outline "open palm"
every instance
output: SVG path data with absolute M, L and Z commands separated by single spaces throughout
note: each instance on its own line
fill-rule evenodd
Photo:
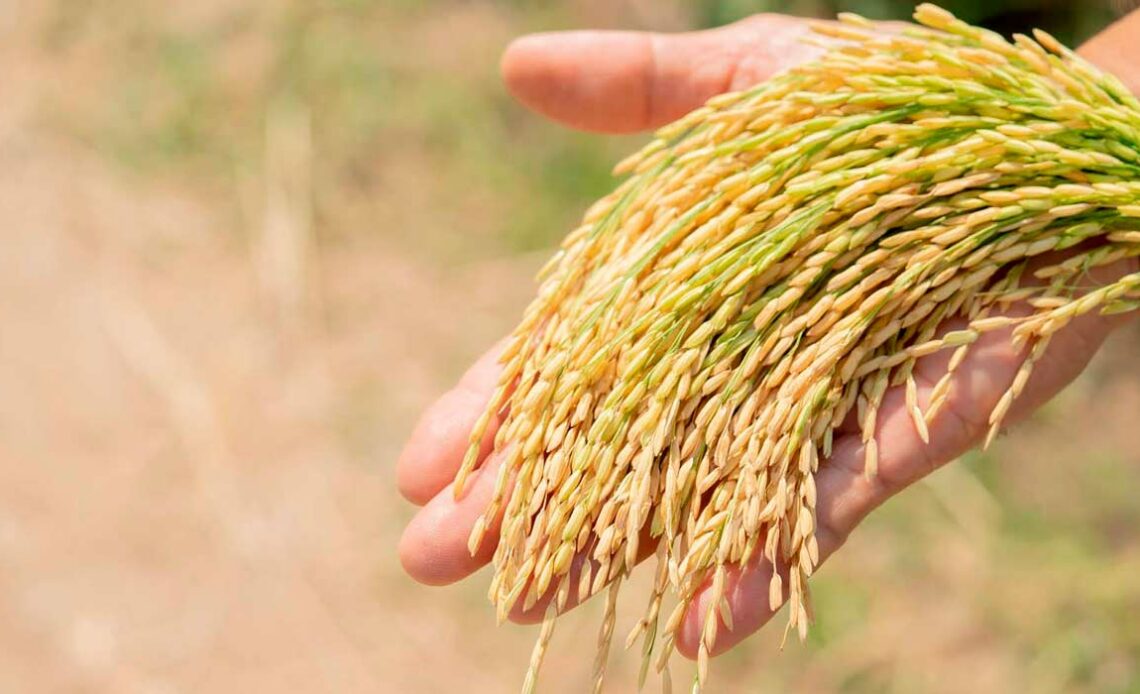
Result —
M 797 41 L 809 29 L 804 21 L 775 15 L 762 15 L 719 29 L 675 36 L 622 32 L 578 32 L 529 36 L 514 43 L 503 58 L 503 72 L 509 88 L 527 106 L 553 119 L 581 129 L 609 132 L 636 132 L 662 125 L 698 106 L 717 93 L 747 87 L 812 56 L 816 50 Z M 869 479 L 863 475 L 863 442 L 859 431 L 838 431 L 833 454 L 818 471 L 817 535 L 823 560 L 839 548 L 860 520 L 889 497 L 980 443 L 988 431 L 988 415 L 1013 380 L 1026 355 L 1011 346 L 1009 332 L 993 332 L 979 340 L 955 372 L 946 404 L 929 424 L 929 444 L 914 430 L 902 388 L 887 392 L 874 434 L 879 451 L 879 474 Z M 423 415 L 398 462 L 399 487 L 405 498 L 422 507 L 404 532 L 399 554 L 408 573 L 419 582 L 435 585 L 457 582 L 490 562 L 498 529 L 493 527 L 474 557 L 467 550 L 468 534 L 491 498 L 498 459 L 491 452 L 492 424 L 479 468 L 458 500 L 450 488 L 466 450 L 469 433 L 497 385 L 499 370 L 493 348 Z M 1076 320 L 1054 337 L 1007 421 L 1024 417 L 1077 377 L 1112 330 L 1125 319 L 1086 315 Z M 733 617 L 731 628 L 722 624 L 714 652 L 724 652 L 767 622 L 772 616 L 767 597 L 772 568 L 758 552 L 755 561 L 732 572 L 726 590 Z M 1140 33 L 1140 15 L 1132 15 L 1083 48 L 1082 53 L 1128 80 L 1136 75 L 1122 74 L 1137 58 L 1133 46 Z M 925 406 L 935 384 L 946 374 L 951 356 L 946 351 L 919 359 L 915 372 L 920 405 Z M 676 647 L 689 658 L 695 656 L 707 607 L 697 603 L 687 617 Z M 1135 261 L 1098 269 L 1091 279 L 1106 282 L 1138 269 Z M 542 603 L 529 612 L 517 611 L 511 618 L 525 623 L 542 619 Z

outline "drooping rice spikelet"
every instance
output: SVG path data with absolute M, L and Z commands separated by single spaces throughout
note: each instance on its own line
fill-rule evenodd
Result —
M 504 353 L 501 385 L 481 420 L 456 483 L 457 494 L 473 468 L 492 413 L 503 414 L 494 446 L 505 455 L 493 500 L 471 538 L 475 550 L 492 518 L 502 513 L 491 595 L 501 617 L 561 585 L 533 658 L 526 686 L 532 689 L 557 616 L 572 589 L 583 600 L 609 587 L 597 674 L 600 687 L 620 580 L 656 545 L 657 578 L 645 617 L 630 634 L 629 645 L 642 638 L 644 660 L 664 670 L 687 609 L 703 585 L 712 591 L 699 648 L 697 685 L 703 684 L 718 631 L 732 626 L 724 595 L 726 568 L 759 553 L 776 567 L 768 590 L 771 607 L 789 603 L 789 629 L 805 635 L 811 618 L 807 582 L 818 564 L 815 473 L 830 455 L 833 432 L 853 413 L 864 433 L 867 475 L 877 471 L 877 415 L 888 387 L 904 387 L 907 410 L 921 438 L 949 396 L 950 373 L 935 386 L 925 409 L 919 405 L 913 370 L 916 359 L 950 349 L 952 374 L 981 335 L 1010 327 L 1027 360 L 989 418 L 992 440 L 1053 335 L 1081 314 L 1131 311 L 1140 307 L 1140 272 L 1096 288 L 1084 279 L 1090 269 L 1140 255 L 1140 104 L 1123 86 L 1042 33 L 1009 41 L 925 4 L 915 12 L 920 25 L 899 33 L 881 33 L 860 17 L 817 29 L 832 46 L 825 56 L 744 92 L 724 95 L 659 131 L 653 142 L 618 167 L 629 176 L 614 193 L 594 205 L 541 274 L 541 286 Z M 1014 302 L 1032 307 L 1022 319 L 1003 315 Z M 567 575 L 579 554 L 590 560 L 572 582 Z M 939 331 L 950 318 L 962 322 L 957 330 Z M 663 600 L 671 593 L 678 603 L 663 613 Z

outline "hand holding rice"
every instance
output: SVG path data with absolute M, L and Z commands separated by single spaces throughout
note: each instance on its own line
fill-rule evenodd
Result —
M 866 475 L 877 471 L 876 420 L 887 387 L 905 388 L 909 416 L 920 437 L 944 405 L 954 371 L 983 333 L 1010 328 L 1026 359 L 988 419 L 992 440 L 1055 333 L 1082 314 L 1126 312 L 1140 308 L 1140 273 L 1090 287 L 1087 271 L 1140 255 L 1140 104 L 1116 79 L 1096 69 L 1042 32 L 1008 41 L 926 4 L 915 12 L 920 25 L 888 35 L 857 16 L 817 29 L 829 53 L 752 89 L 722 96 L 660 131 L 653 143 L 618 167 L 629 176 L 616 191 L 593 206 L 542 273 L 542 285 L 504 353 L 502 380 L 478 427 L 454 489 L 460 494 L 492 415 L 503 418 L 493 442 L 504 457 L 492 502 L 470 538 L 475 551 L 492 519 L 502 515 L 490 594 L 501 617 L 554 591 L 525 682 L 532 690 L 558 615 L 571 599 L 607 592 L 596 672 L 600 688 L 613 631 L 618 588 L 641 556 L 655 551 L 657 567 L 646 610 L 626 641 L 643 643 L 643 678 L 651 665 L 664 672 L 682 620 L 700 589 L 712 587 L 698 661 L 697 687 L 707 679 L 708 657 L 721 626 L 733 624 L 724 594 L 727 568 L 761 554 L 776 567 L 767 596 L 773 609 L 788 601 L 789 628 L 804 637 L 811 619 L 808 579 L 818 565 L 816 474 L 831 454 L 834 432 L 851 420 L 863 431 Z M 943 350 L 951 353 L 950 369 L 921 408 L 913 369 L 918 358 Z M 571 579 L 572 560 L 592 559 Z M 964 329 L 945 331 L 950 319 L 964 320 Z

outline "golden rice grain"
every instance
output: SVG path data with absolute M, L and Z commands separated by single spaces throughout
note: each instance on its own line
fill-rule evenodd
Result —
M 889 387 L 900 387 L 916 434 L 927 442 L 934 418 L 949 402 L 953 375 L 982 335 L 1008 328 L 1025 361 L 989 416 L 987 443 L 997 434 L 1054 334 L 1082 314 L 1140 309 L 1140 272 L 1101 287 L 1088 287 L 1088 270 L 1140 255 L 1140 101 L 1042 31 L 1009 41 L 924 4 L 914 14 L 920 24 L 893 35 L 852 14 L 816 29 L 831 49 L 825 56 L 744 92 L 724 95 L 659 131 L 655 141 L 617 167 L 628 179 L 594 206 L 540 274 L 541 286 L 503 353 L 501 383 L 473 434 L 454 488 L 460 494 L 494 415 L 503 419 L 493 445 L 505 454 L 492 501 L 470 536 L 470 550 L 477 551 L 493 518 L 502 514 L 490 593 L 500 619 L 554 590 L 524 685 L 533 690 L 558 617 L 573 590 L 582 601 L 608 587 L 595 667 L 595 688 L 600 690 L 615 626 L 618 589 L 650 542 L 656 545 L 657 571 L 645 614 L 628 635 L 627 648 L 642 640 L 642 681 L 652 662 L 669 688 L 667 664 L 686 614 L 702 590 L 706 596 L 695 686 L 703 686 L 717 637 L 734 623 L 727 597 L 728 568 L 760 553 L 774 567 L 767 598 L 773 610 L 789 602 L 788 630 L 804 636 L 812 619 L 807 581 L 819 564 L 816 474 L 830 454 L 835 430 L 853 413 L 862 430 L 866 475 L 877 474 L 879 412 Z M 917 359 L 952 349 L 948 371 L 922 400 L 914 369 Z M 1002 315 L 1017 301 L 1029 308 L 1024 318 Z M 573 586 L 568 575 L 575 563 L 583 567 Z M 966 327 L 939 330 L 951 318 Z

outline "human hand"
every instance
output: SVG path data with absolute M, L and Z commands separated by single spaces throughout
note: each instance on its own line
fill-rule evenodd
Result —
M 514 43 L 503 58 L 503 73 L 509 88 L 521 102 L 543 115 L 576 128 L 609 132 L 633 132 L 660 126 L 695 108 L 715 94 L 746 87 L 813 56 L 817 50 L 797 42 L 808 30 L 806 21 L 775 15 L 760 15 L 720 29 L 677 35 L 656 35 L 626 32 L 578 32 L 529 36 Z M 914 429 L 902 387 L 887 392 L 874 433 L 879 452 L 878 476 L 868 479 L 863 474 L 864 448 L 859 431 L 838 431 L 832 457 L 821 464 L 818 475 L 817 536 L 822 560 L 838 549 L 863 518 L 890 497 L 981 442 L 989 429 L 988 415 L 1011 384 L 1026 355 L 1012 346 L 1009 331 L 984 334 L 954 374 L 948 400 L 929 424 L 929 444 Z M 467 550 L 468 535 L 491 498 L 499 458 L 490 452 L 495 426 L 492 422 L 482 453 L 484 459 L 457 500 L 451 486 L 466 450 L 469 434 L 498 381 L 496 350 L 490 351 L 465 374 L 457 387 L 440 398 L 421 418 L 398 463 L 399 488 L 406 498 L 422 507 L 404 531 L 399 554 L 408 573 L 419 582 L 435 585 L 457 582 L 491 561 L 498 529 L 492 526 L 474 557 Z M 1126 318 L 1084 315 L 1056 334 L 1006 421 L 1015 422 L 1049 399 L 1081 372 L 1111 331 Z M 721 625 L 713 654 L 726 651 L 771 619 L 767 596 L 772 567 L 758 554 L 753 561 L 732 571 L 725 588 L 733 618 L 732 628 Z M 1129 37 L 1140 32 L 1140 12 L 1091 41 L 1082 51 L 1136 87 L 1138 75 L 1126 73 L 1140 56 Z M 933 387 L 947 371 L 951 355 L 945 351 L 920 359 L 915 370 L 920 405 L 926 407 Z M 687 616 L 676 646 L 683 655 L 696 657 L 708 596 L 700 597 Z M 1135 260 L 1094 271 L 1091 280 L 1105 282 L 1139 269 Z M 515 610 L 511 619 L 522 622 L 540 621 L 544 613 L 543 601 L 529 611 Z M 946 330 L 964 327 L 951 321 Z

